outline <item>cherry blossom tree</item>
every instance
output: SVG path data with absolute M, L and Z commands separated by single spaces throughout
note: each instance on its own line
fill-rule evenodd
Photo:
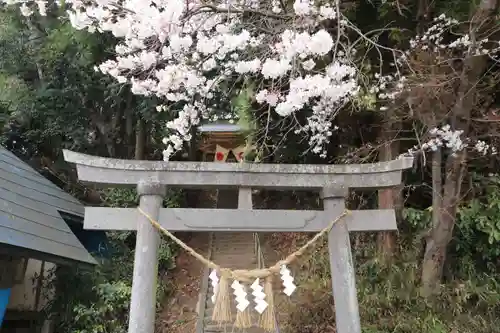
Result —
M 162 103 L 156 107 L 159 112 L 171 112 L 177 117 L 166 125 L 164 159 L 167 160 L 191 138 L 193 127 L 206 120 L 235 118 L 230 101 L 249 86 L 254 87 L 252 101 L 269 115 L 273 113 L 283 118 L 298 119 L 297 114 L 302 113 L 306 122 L 295 121 L 295 133 L 307 136 L 311 150 L 321 156 L 326 157 L 325 147 L 335 129 L 331 120 L 361 94 L 371 94 L 376 96 L 382 112 L 389 110 L 396 116 L 417 124 L 415 131 L 419 143 L 409 154 L 431 152 L 433 164 L 433 223 L 425 254 L 422 280 L 428 292 L 440 281 L 447 247 L 451 238 L 466 160 L 474 154 L 496 153 L 495 145 L 480 137 L 488 128 L 477 129 L 471 122 L 472 116 L 484 117 L 485 106 L 479 89 L 490 62 L 496 62 L 499 44 L 491 39 L 491 17 L 498 5 L 498 0 L 483 0 L 468 22 L 461 22 L 445 16 L 438 16 L 426 31 L 412 40 L 408 50 L 391 50 L 365 35 L 342 14 L 338 0 L 334 3 L 303 0 L 285 1 L 232 0 L 228 1 L 176 0 L 66 0 L 67 13 L 73 27 L 93 33 L 110 33 L 120 40 L 113 57 L 96 66 L 96 70 L 112 77 L 120 84 L 129 84 L 134 94 L 157 97 Z M 348 37 L 354 33 L 357 39 L 391 53 L 393 70 L 390 74 L 376 73 L 372 88 L 364 88 L 356 48 L 361 44 Z M 8 4 L 18 4 L 23 15 L 46 15 L 51 8 L 61 4 L 27 0 L 0 0 Z
M 320 4 L 305 0 L 298 0 L 292 3 L 276 1 L 264 2 L 253 0 L 218 2 L 171 0 L 102 0 L 92 1 L 68 0 L 68 15 L 74 28 L 93 32 L 110 32 L 121 40 L 114 57 L 96 66 L 96 70 L 113 77 L 120 83 L 131 85 L 132 92 L 139 95 L 156 96 L 165 103 L 157 106 L 159 112 L 175 112 L 176 119 L 166 124 L 169 134 L 164 140 L 165 146 L 164 157 L 167 161 L 171 155 L 183 147 L 183 143 L 191 139 L 191 127 L 199 124 L 202 120 L 211 119 L 222 109 L 231 110 L 230 99 L 239 93 L 237 82 L 251 82 L 256 88 L 254 99 L 260 106 L 283 117 L 293 117 L 296 112 L 308 112 L 306 123 L 297 124 L 296 132 L 307 134 L 312 151 L 322 155 L 332 133 L 331 120 L 360 90 L 357 79 L 357 71 L 350 56 L 354 53 L 344 35 L 350 24 L 342 15 L 338 5 Z M 8 3 L 19 3 L 22 15 L 45 15 L 50 6 L 46 1 L 2 0 Z
M 497 0 L 483 0 L 473 11 L 469 20 L 463 22 L 441 15 L 435 18 L 428 29 L 410 41 L 410 48 L 403 52 L 394 52 L 393 73 L 389 75 L 375 74 L 376 85 L 371 88 L 371 92 L 377 95 L 382 111 L 390 110 L 399 117 L 414 124 L 415 134 L 419 144 L 407 152 L 411 155 L 421 154 L 424 166 L 429 155 L 432 163 L 433 216 L 431 230 L 428 232 L 422 270 L 423 293 L 428 294 L 438 290 L 446 257 L 446 248 L 451 240 L 456 219 L 457 207 L 463 192 L 462 185 L 466 173 L 469 160 L 492 154 L 497 154 L 497 143 L 491 136 L 499 132 L 495 121 L 490 121 L 492 101 L 490 97 L 499 81 L 496 75 L 489 75 L 491 68 L 497 65 L 500 43 L 492 37 L 495 35 L 494 13 L 499 4 Z

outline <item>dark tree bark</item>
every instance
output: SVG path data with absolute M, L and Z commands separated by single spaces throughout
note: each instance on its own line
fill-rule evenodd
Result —
M 124 136 L 125 138 L 125 144 L 126 158 L 132 158 L 135 154 L 135 131 L 134 127 L 135 119 L 134 115 L 135 111 L 132 104 L 133 96 L 129 91 L 126 98 L 126 102 L 124 114 L 125 130 Z
M 398 140 L 396 140 L 397 132 L 400 123 L 398 119 L 396 125 L 389 119 L 393 117 L 392 112 L 388 112 L 386 115 L 386 120 L 383 124 L 380 135 L 381 146 L 379 150 L 379 161 L 389 161 L 396 158 L 399 154 L 400 145 Z M 386 231 L 384 232 L 380 232 L 377 236 L 377 248 L 379 256 L 384 260 L 390 260 L 394 254 L 396 249 L 396 235 L 394 232 Z M 378 191 L 378 203 L 379 209 L 392 209 L 401 208 L 402 196 L 401 187 L 396 188 L 384 189 Z M 401 215 L 397 213 L 397 217 Z
M 135 155 L 135 159 L 138 160 L 144 160 L 145 158 L 146 136 L 146 125 L 144 120 L 142 119 L 138 119 L 136 129 L 136 136 Z
M 446 259 L 447 247 L 452 238 L 454 226 L 456 221 L 457 205 L 459 201 L 460 193 L 460 185 L 463 179 L 466 155 L 465 151 L 453 158 L 448 156 L 445 170 L 446 175 L 443 187 L 440 180 L 433 181 L 434 191 L 433 200 L 437 200 L 433 204 L 432 230 L 427 242 L 422 268 L 422 293 L 425 297 L 438 292 L 443 273 L 444 266 Z M 433 176 L 442 177 L 441 172 L 441 164 L 438 171 L 433 170 Z M 440 152 L 435 154 L 436 158 L 434 165 L 441 161 Z

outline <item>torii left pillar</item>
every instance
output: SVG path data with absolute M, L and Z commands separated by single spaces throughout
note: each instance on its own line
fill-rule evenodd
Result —
M 156 308 L 156 292 L 158 265 L 158 250 L 160 238 L 159 232 L 149 221 L 144 215 L 141 214 L 137 221 L 137 228 L 133 275 L 129 322 L 128 333 L 150 333 L 154 331 Z M 140 196 L 140 202 L 139 207 L 154 220 L 158 220 L 160 211 L 166 192 L 166 186 L 156 183 L 142 183 L 137 186 L 138 195 Z

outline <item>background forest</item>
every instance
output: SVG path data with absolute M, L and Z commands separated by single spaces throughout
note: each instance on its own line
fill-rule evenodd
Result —
M 446 124 L 463 129 L 465 138 L 476 144 L 485 143 L 490 148 L 488 153 L 446 150 L 439 148 L 417 152 L 414 168 L 406 172 L 402 188 L 369 193 L 351 193 L 349 205 L 359 208 L 396 208 L 400 232 L 352 236 L 363 333 L 404 332 L 460 333 L 500 332 L 500 189 L 499 160 L 496 154 L 500 125 L 498 90 L 500 70 L 494 57 L 454 59 L 454 55 L 417 51 L 411 55 L 412 71 L 406 76 L 416 87 L 387 106 L 376 92 L 365 91 L 349 108 L 338 113 L 332 126 L 336 129 L 327 146 L 325 160 L 312 152 L 302 134 L 289 132 L 285 120 L 270 128 L 268 118 L 273 116 L 255 107 L 251 89 L 244 90 L 229 106 L 258 145 L 261 161 L 273 163 L 359 163 L 391 160 L 429 140 L 428 132 L 437 127 L 446 134 Z M 115 189 L 103 191 L 79 185 L 74 171 L 63 160 L 62 149 L 115 158 L 161 160 L 165 125 L 174 115 L 156 111 L 157 99 L 134 95 L 127 86 L 95 71 L 93 67 L 113 54 L 117 40 L 110 34 L 93 34 L 75 29 L 62 17 L 63 7 L 44 17 L 36 16 L 24 17 L 14 8 L 0 5 L 0 139 L 3 145 L 41 172 L 46 177 L 88 204 L 125 207 L 137 204 L 136 192 Z M 378 47 L 364 42 L 362 74 L 367 81 L 383 70 L 384 76 L 394 71 L 392 48 L 412 49 L 411 39 L 424 32 L 441 13 L 461 21 L 486 22 L 482 27 L 490 40 L 499 40 L 498 0 L 355 0 L 341 3 L 347 16 L 360 31 L 377 42 Z M 64 290 L 48 307 L 46 313 L 61 313 L 54 318 L 58 333 L 126 332 L 128 304 L 130 298 L 134 235 L 129 233 L 109 233 L 111 253 L 107 264 L 91 272 L 60 267 L 54 274 L 56 287 Z M 287 324 L 288 332 L 307 333 L 334 332 L 334 314 L 330 289 L 328 260 L 323 246 L 313 256 L 303 280 L 301 298 L 288 309 L 291 320 Z M 160 274 L 167 274 L 174 267 L 177 248 L 165 239 L 161 247 Z M 165 203 L 166 207 L 183 205 L 187 199 L 185 193 L 171 191 Z M 158 297 L 158 308 L 167 303 L 171 284 L 162 285 Z M 177 160 L 194 158 L 188 148 L 171 158 Z M 297 206 L 307 202 L 301 194 L 290 196 Z M 276 236 L 276 242 L 282 245 L 289 240 Z

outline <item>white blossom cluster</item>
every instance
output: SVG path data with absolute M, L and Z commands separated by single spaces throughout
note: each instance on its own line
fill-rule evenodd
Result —
M 47 14 L 47 9 L 48 1 L 42 0 L 31 1 L 9 0 L 1 0 L 0 3 L 4 3 L 8 5 L 19 4 L 20 4 L 20 11 L 23 16 L 28 17 L 32 15 L 36 12 L 37 12 L 42 16 L 46 16 Z M 58 2 L 54 3 L 58 4 Z
M 453 130 L 450 125 L 445 125 L 439 128 L 433 128 L 428 132 L 431 136 L 429 140 L 424 143 L 419 147 L 416 146 L 412 149 L 408 150 L 408 155 L 413 155 L 418 152 L 423 151 L 436 151 L 440 148 L 446 148 L 450 150 L 453 155 L 467 148 L 470 148 L 483 156 L 489 153 L 496 155 L 498 150 L 494 147 L 489 145 L 485 142 L 481 140 L 476 140 L 474 145 L 471 145 L 471 140 L 462 138 L 464 131 L 462 130 Z
M 491 146 L 485 142 L 481 140 L 477 140 L 474 146 L 474 150 L 476 151 L 480 154 L 484 156 L 489 153 L 493 155 L 497 155 L 498 151 L 495 146 Z
M 96 66 L 96 70 L 113 77 L 119 82 L 130 84 L 133 94 L 148 96 L 156 96 L 164 100 L 164 104 L 157 107 L 158 111 L 172 110 L 176 111 L 176 119 L 166 125 L 170 135 L 162 141 L 167 145 L 164 154 L 165 161 L 176 151 L 182 148 L 184 142 L 191 139 L 191 127 L 199 124 L 202 119 L 210 119 L 217 106 L 217 99 L 227 95 L 221 89 L 223 82 L 233 81 L 241 75 L 256 81 L 260 90 L 256 92 L 255 100 L 260 104 L 265 105 L 281 116 L 286 117 L 302 110 L 308 110 L 307 124 L 298 130 L 309 134 L 311 146 L 316 153 L 324 153 L 322 148 L 331 134 L 331 120 L 340 107 L 344 106 L 358 91 L 355 68 L 337 57 L 327 58 L 336 48 L 337 32 L 327 31 L 318 24 L 322 21 L 336 19 L 339 15 L 332 6 L 306 0 L 297 0 L 288 8 L 278 1 L 261 3 L 256 0 L 229 0 L 214 2 L 194 0 L 67 0 L 69 18 L 73 27 L 91 32 L 110 32 L 122 42 L 116 47 L 116 56 Z M 9 3 L 20 3 L 22 15 L 31 16 L 37 8 L 41 15 L 45 14 L 46 2 L 27 0 L 0 0 Z M 276 29 L 271 32 L 251 21 L 251 16 L 268 20 Z
M 410 48 L 397 56 L 395 61 L 392 65 L 397 69 L 393 75 L 385 75 L 375 74 L 375 84 L 370 88 L 369 92 L 376 95 L 377 99 L 383 104 L 380 108 L 381 112 L 387 110 L 389 104 L 394 103 L 403 93 L 409 92 L 413 87 L 422 86 L 418 77 L 409 79 L 405 74 L 411 77 L 413 72 L 409 61 L 411 56 L 423 52 L 429 53 L 436 65 L 446 63 L 445 59 L 463 59 L 480 56 L 496 57 L 500 50 L 500 42 L 492 41 L 487 38 L 473 40 L 470 33 L 458 28 L 464 24 L 442 14 L 433 20 L 433 24 L 422 34 L 410 40 Z M 454 154 L 464 149 L 472 144 L 469 139 L 462 139 L 463 131 L 457 130 L 453 131 L 448 124 L 440 128 L 431 129 L 429 133 L 431 138 L 420 146 L 412 149 L 407 153 L 412 154 L 418 151 L 435 151 L 441 147 L 447 148 Z M 482 141 L 477 141 L 471 148 L 481 154 L 491 153 L 496 154 L 496 147 L 491 147 Z
M 490 41 L 488 38 L 479 39 L 474 41 L 469 33 L 464 34 L 457 31 L 453 31 L 454 28 L 458 28 L 461 23 L 454 19 L 446 17 L 444 13 L 433 20 L 434 24 L 424 32 L 424 34 L 416 37 L 410 41 L 411 48 L 419 48 L 422 50 L 430 50 L 434 52 L 440 52 L 440 50 L 448 50 L 453 52 L 461 57 L 470 56 L 476 56 L 496 53 L 500 50 L 499 43 Z M 453 33 L 452 37 L 447 33 Z
M 406 76 L 402 75 L 387 75 L 383 76 L 378 73 L 374 73 L 374 77 L 377 83 L 369 89 L 369 93 L 376 95 L 379 100 L 384 101 L 392 102 L 404 91 L 409 88 L 405 85 L 407 81 Z M 381 106 L 379 110 L 383 111 L 387 110 L 387 106 Z
M 370 88 L 369 92 L 376 95 L 378 99 L 387 103 L 391 103 L 404 92 L 411 90 L 410 82 L 404 73 L 411 73 L 412 71 L 408 62 L 409 58 L 413 53 L 425 51 L 431 53 L 433 58 L 437 63 L 442 62 L 444 58 L 464 59 L 468 57 L 472 57 L 485 55 L 494 57 L 500 50 L 500 42 L 492 41 L 487 38 L 479 39 L 473 42 L 469 33 L 464 33 L 453 30 L 462 24 L 456 20 L 442 14 L 433 20 L 433 25 L 428 28 L 424 33 L 410 40 L 410 48 L 396 56 L 396 63 L 390 64 L 398 68 L 397 72 L 392 75 L 385 75 L 375 74 L 375 84 Z M 382 106 L 381 111 L 386 110 L 388 106 Z
M 461 137 L 463 133 L 463 130 L 452 130 L 450 125 L 445 125 L 440 128 L 434 128 L 429 131 L 429 135 L 435 136 L 421 146 L 425 150 L 429 149 L 435 151 L 440 147 L 444 147 L 448 148 L 453 152 L 457 152 L 462 150 L 468 145 L 462 141 Z

